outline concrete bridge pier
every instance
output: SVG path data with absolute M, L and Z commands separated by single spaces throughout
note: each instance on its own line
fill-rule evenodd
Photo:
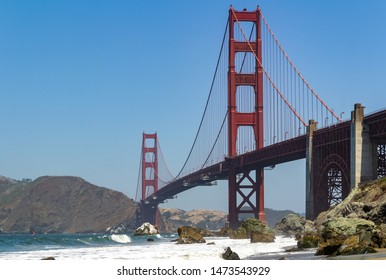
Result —
M 312 158 L 313 136 L 314 132 L 317 128 L 317 124 L 314 120 L 310 120 L 309 122 L 309 126 L 307 127 L 306 142 L 306 218 L 311 220 L 313 216 L 314 218 L 314 199 L 313 176 L 312 171 L 313 173 L 312 166 Z
M 355 104 L 354 109 L 351 113 L 351 125 L 350 154 L 350 188 L 353 189 L 361 182 L 375 179 L 377 175 L 377 147 L 372 142 L 370 138 L 370 130 L 368 125 L 364 124 L 364 109 L 365 107 L 360 104 Z
M 306 142 L 306 219 L 314 219 L 322 211 L 326 210 L 331 206 L 338 203 L 346 197 L 351 189 L 355 188 L 361 182 L 376 179 L 378 175 L 379 148 L 377 140 L 370 137 L 371 128 L 364 121 L 364 107 L 360 104 L 355 104 L 354 109 L 351 113 L 351 121 L 318 130 L 317 129 L 317 123 L 311 120 L 307 129 Z

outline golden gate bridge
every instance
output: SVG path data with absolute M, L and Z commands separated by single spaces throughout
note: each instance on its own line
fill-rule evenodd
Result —
M 164 159 L 156 133 L 143 135 L 139 181 L 137 188 L 141 194 L 140 205 L 137 217 L 139 222 L 147 221 L 157 224 L 158 218 L 158 204 L 196 186 L 212 185 L 218 180 L 228 180 L 228 225 L 233 228 L 238 225 L 240 214 L 250 214 L 261 220 L 265 220 L 264 205 L 264 168 L 278 164 L 306 158 L 306 218 L 314 218 L 317 214 L 342 201 L 359 182 L 385 176 L 386 170 L 386 111 L 381 111 L 368 116 L 364 116 L 364 107 L 360 104 L 355 104 L 350 120 L 344 122 L 322 99 L 313 89 L 293 63 L 269 25 L 260 8 L 253 11 L 235 11 L 231 5 L 208 96 L 201 120 L 191 148 L 183 165 L 176 175 L 172 175 Z

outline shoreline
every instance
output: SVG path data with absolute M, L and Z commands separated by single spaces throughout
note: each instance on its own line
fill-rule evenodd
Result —
M 378 248 L 376 253 L 361 254 L 355 255 L 340 256 L 332 257 L 331 257 L 327 259 L 336 260 L 386 260 L 386 249 L 384 248 Z

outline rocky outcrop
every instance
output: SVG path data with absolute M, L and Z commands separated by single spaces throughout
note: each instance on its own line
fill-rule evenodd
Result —
M 303 217 L 295 214 L 290 214 L 285 217 L 278 223 L 275 225 L 274 230 L 277 235 L 293 236 L 299 234 L 303 234 L 307 232 L 313 232 L 317 229 L 315 229 L 313 221 L 307 220 Z
M 183 227 L 178 228 L 178 232 L 179 238 L 177 241 L 177 244 L 185 244 L 202 243 L 206 243 L 206 241 L 201 233 L 202 229 L 186 226 L 185 226 Z
M 378 226 L 376 226 L 374 222 L 357 218 L 338 217 L 327 220 L 323 225 L 322 235 L 323 241 L 319 246 L 316 255 L 342 255 L 361 254 L 375 252 L 377 248 L 383 248 L 386 243 L 386 236 Z
M 317 231 L 322 240 L 319 244 L 317 254 L 322 255 L 340 255 L 359 254 L 373 252 L 378 248 L 386 248 L 386 242 L 386 178 L 382 178 L 377 180 L 360 185 L 352 190 L 346 199 L 339 204 L 320 214 L 315 221 Z
M 145 223 L 144 223 L 139 227 L 135 230 L 134 235 L 137 236 L 141 236 L 154 235 L 159 234 L 159 229 L 155 226 L 147 222 Z
M 362 184 L 352 190 L 345 200 L 339 204 L 320 214 L 315 221 L 316 227 L 320 230 L 323 224 L 327 219 L 340 217 L 357 218 L 373 221 L 377 225 L 386 224 L 386 178 L 382 178 L 380 179 Z
M 73 233 L 96 232 L 105 232 L 106 228 L 122 223 L 129 225 L 134 228 L 136 204 L 122 193 L 105 188 L 96 186 L 78 177 L 62 176 L 45 176 L 32 181 L 17 182 L 16 184 L 4 186 L 0 188 L 0 227 L 4 232 L 33 233 Z
M 248 218 L 242 222 L 240 227 L 236 230 L 229 230 L 229 237 L 232 239 L 250 239 L 251 243 L 260 242 L 274 242 L 275 238 L 274 232 L 264 223 L 254 218 Z

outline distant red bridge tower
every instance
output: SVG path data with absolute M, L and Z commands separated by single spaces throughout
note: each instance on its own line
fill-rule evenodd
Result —
M 142 186 L 141 205 L 139 212 L 139 221 L 137 221 L 141 223 L 148 222 L 158 224 L 158 207 L 153 204 L 146 204 L 145 200 L 149 195 L 158 191 L 158 150 L 157 133 L 149 134 L 143 133 L 142 149 L 141 160 Z

